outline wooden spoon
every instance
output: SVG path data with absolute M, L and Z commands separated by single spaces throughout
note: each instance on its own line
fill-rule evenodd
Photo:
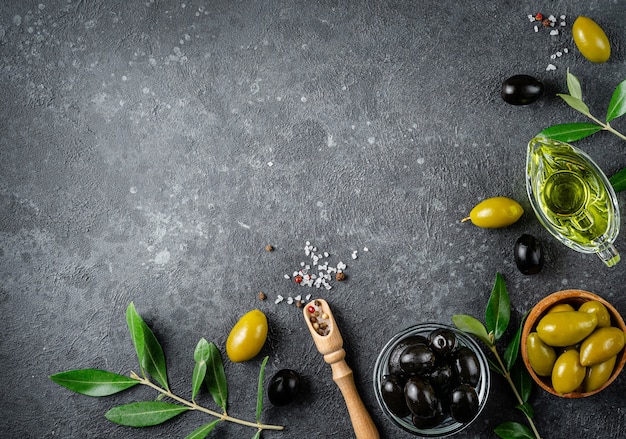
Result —
M 356 388 L 353 376 L 353 372 L 344 360 L 346 352 L 343 348 L 343 340 L 327 302 L 321 299 L 315 299 L 305 306 L 303 311 L 306 322 L 318 351 L 324 356 L 324 360 L 331 366 L 333 380 L 339 388 L 344 398 L 357 439 L 379 439 L 379 434 L 375 425 L 360 397 Z

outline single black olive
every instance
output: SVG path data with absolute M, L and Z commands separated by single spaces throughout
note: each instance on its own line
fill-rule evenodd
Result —
M 454 367 L 458 381 L 463 384 L 468 384 L 475 387 L 478 383 L 480 378 L 480 368 L 477 356 L 475 354 L 472 350 L 465 346 L 461 346 L 454 352 Z
M 390 374 L 398 374 L 402 372 L 400 365 L 400 357 L 403 351 L 409 346 L 418 343 L 427 343 L 427 338 L 423 336 L 419 335 L 412 335 L 401 340 L 395 345 L 390 354 L 388 361 L 388 368 Z
M 399 377 L 395 375 L 385 375 L 381 382 L 381 391 L 382 397 L 388 409 L 395 415 L 401 418 L 408 416 L 410 412 L 405 400 L 404 389 L 404 381 Z
M 300 389 L 301 379 L 297 372 L 289 369 L 281 369 L 271 379 L 268 386 L 268 400 L 275 406 L 284 406 L 294 401 L 298 395 Z
M 431 418 L 437 415 L 440 406 L 434 389 L 428 381 L 415 376 L 413 376 L 407 380 L 404 390 L 405 398 L 406 403 L 411 413 L 422 418 Z
M 435 364 L 436 359 L 435 355 L 428 345 L 423 343 L 416 343 L 418 344 L 411 345 L 404 349 L 400 356 L 400 367 L 403 372 L 407 374 L 424 374 L 430 371 Z
M 456 422 L 465 423 L 470 421 L 478 414 L 479 404 L 478 397 L 475 390 L 471 385 L 463 384 L 452 391 L 450 395 L 450 415 Z
M 411 419 L 413 423 L 417 428 L 422 429 L 431 429 L 439 425 L 446 419 L 447 415 L 443 408 L 441 403 L 441 399 L 438 399 L 434 416 L 425 418 L 417 415 L 412 415 Z
M 455 334 L 451 331 L 447 329 L 441 328 L 432 331 L 428 337 L 429 345 L 434 352 L 438 355 L 444 356 L 452 352 L 456 348 L 457 344 L 457 340 Z
M 544 86 L 540 81 L 533 77 L 528 75 L 516 75 L 507 79 L 502 83 L 501 96 L 504 101 L 513 105 L 526 105 L 534 102 L 542 96 L 544 90 Z
M 516 264 L 521 273 L 528 275 L 538 274 L 542 269 L 544 262 L 544 254 L 541 242 L 531 235 L 527 234 L 523 234 L 516 242 L 514 249 L 514 255 Z
M 440 364 L 435 366 L 435 368 L 430 371 L 427 376 L 428 379 L 435 389 L 444 389 L 448 388 L 455 383 L 454 373 L 451 366 L 448 364 Z

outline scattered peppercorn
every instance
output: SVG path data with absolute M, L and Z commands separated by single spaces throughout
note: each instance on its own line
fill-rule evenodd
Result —
M 271 245 L 269 244 L 265 246 L 265 250 L 268 252 L 272 252 L 274 249 L 275 248 Z
M 303 301 L 302 300 L 298 300 L 295 302 L 295 306 L 298 308 L 302 308 L 303 305 Z
M 535 19 L 538 21 L 542 21 L 543 19 L 543 15 L 541 13 L 537 13 L 535 16 Z
M 303 277 L 301 275 L 297 275 L 294 279 L 295 282 L 299 284 L 303 281 Z
M 259 300 L 265 300 L 267 297 L 265 293 L 263 292 L 259 292 L 258 295 Z
M 552 26 L 552 22 L 547 18 L 546 18 L 541 21 L 543 26 L 546 27 L 550 27 Z
M 342 272 L 338 272 L 335 277 L 335 278 L 337 281 L 341 281 L 345 280 L 346 277 L 344 273 Z

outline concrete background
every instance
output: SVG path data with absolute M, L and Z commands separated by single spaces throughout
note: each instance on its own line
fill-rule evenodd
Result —
M 504 274 L 513 306 L 512 333 L 522 314 L 543 297 L 562 288 L 580 288 L 598 293 L 626 314 L 626 261 L 608 270 L 596 256 L 575 253 L 551 238 L 534 217 L 523 187 L 526 144 L 535 133 L 552 124 L 585 120 L 554 95 L 564 91 L 567 67 L 582 81 L 584 97 L 594 114 L 603 117 L 614 87 L 626 77 L 624 24 L 626 3 L 618 0 L 453 2 L 449 1 L 203 1 L 5 0 L 0 5 L 0 307 L 2 318 L 0 361 L 3 379 L 0 425 L 3 437 L 148 438 L 184 437 L 209 418 L 191 412 L 158 428 L 134 429 L 111 424 L 103 414 L 114 405 L 155 397 L 149 389 L 136 389 L 101 400 L 71 393 L 47 379 L 51 373 L 91 366 L 125 374 L 138 368 L 123 313 L 131 301 L 153 329 L 166 352 L 172 388 L 189 398 L 194 347 L 201 336 L 223 348 L 230 329 L 239 316 L 256 307 L 267 313 L 271 331 L 260 357 L 245 364 L 224 363 L 230 387 L 230 414 L 253 420 L 257 375 L 262 356 L 270 355 L 266 377 L 285 367 L 297 370 L 307 381 L 306 391 L 294 405 L 282 409 L 266 405 L 262 420 L 287 426 L 283 433 L 265 433 L 266 438 L 348 438 L 353 433 L 341 396 L 307 331 L 301 313 L 287 298 L 308 294 L 328 300 L 335 312 L 360 392 L 384 438 L 408 438 L 387 421 L 374 399 L 371 374 L 378 351 L 394 333 L 420 321 L 450 322 L 452 314 L 469 313 L 481 319 L 497 271 Z M 536 423 L 545 438 L 618 438 L 626 429 L 626 378 L 622 375 L 607 391 L 586 400 L 563 400 L 536 389 L 533 399 Z M 329 290 L 301 287 L 283 277 L 300 267 L 306 240 L 330 254 L 329 263 L 346 262 L 348 279 Z M 516 198 L 527 210 L 519 222 L 507 229 L 485 230 L 460 221 L 478 201 L 496 194 Z M 458 437 L 494 438 L 493 428 L 507 420 L 524 421 L 504 380 L 494 375 L 489 404 L 478 421 Z M 613 45 L 611 61 L 598 66 L 586 61 L 574 47 L 570 30 L 576 15 L 588 15 L 604 27 Z M 607 132 L 576 143 L 609 175 L 626 166 L 626 143 Z M 533 105 L 514 108 L 499 98 L 501 81 L 520 72 L 543 80 L 547 94 Z M 513 244 L 523 232 L 541 239 L 547 252 L 544 270 L 537 276 L 523 276 L 514 265 Z M 566 15 L 566 26 L 554 37 L 545 28 L 535 33 L 527 14 Z M 209 437 L 229 438 L 252 437 L 251 428 L 222 424 Z M 624 233 L 615 243 L 626 257 Z M 549 56 L 565 48 L 570 52 L 552 61 Z M 626 132 L 624 117 L 613 125 Z M 213 406 L 205 393 L 200 401 Z

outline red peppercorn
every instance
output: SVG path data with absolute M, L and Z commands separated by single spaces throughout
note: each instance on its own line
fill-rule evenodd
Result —
M 542 21 L 543 17 L 544 16 L 540 13 L 538 13 L 535 15 L 535 19 L 538 21 Z
M 309 306 L 308 305 L 307 310 L 310 314 L 313 314 L 315 312 L 315 308 L 313 306 Z
M 298 282 L 298 284 L 302 282 L 303 281 L 303 277 L 301 275 L 297 275 L 294 279 L 297 284 Z

